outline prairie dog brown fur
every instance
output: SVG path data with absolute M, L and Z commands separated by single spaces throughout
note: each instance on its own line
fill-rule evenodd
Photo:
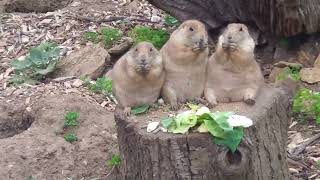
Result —
M 208 57 L 208 36 L 204 24 L 196 20 L 187 20 L 180 25 L 177 30 L 174 31 L 167 42 L 160 51 L 163 58 L 166 75 L 165 82 L 161 93 L 163 100 L 171 105 L 172 109 L 178 109 L 178 103 L 183 103 L 189 100 L 197 99 L 202 97 L 205 83 L 205 73 Z
M 131 107 L 137 106 L 143 104 L 150 104 L 156 102 L 160 94 L 161 89 L 163 85 L 164 79 L 164 75 L 163 62 L 159 52 L 151 43 L 145 42 L 139 43 L 124 55 L 116 62 L 110 75 L 113 82 L 113 93 L 118 102 L 120 106 L 124 108 L 126 115 L 130 114 Z
M 263 83 L 264 79 L 259 66 L 254 57 L 254 52 L 255 44 L 253 39 L 250 35 L 247 27 L 243 24 L 233 23 L 228 25 L 226 29 L 219 38 L 216 51 L 209 59 L 207 70 L 207 77 L 206 86 L 204 91 L 204 95 L 210 105 L 215 106 L 219 102 L 243 101 L 248 104 L 253 105 L 259 89 Z

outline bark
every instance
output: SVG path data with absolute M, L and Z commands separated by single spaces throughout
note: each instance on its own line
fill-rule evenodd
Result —
M 198 19 L 204 22 L 212 29 L 219 28 L 224 25 L 231 22 L 241 22 L 255 26 L 264 33 L 269 33 L 274 35 L 287 36 L 291 36 L 303 33 L 308 34 L 318 32 L 320 31 L 320 0 L 241 0 L 243 1 L 235 0 L 174 0 L 176 1 L 168 0 L 148 0 L 150 3 L 176 17 L 180 20 L 193 19 Z
M 218 146 L 213 144 L 211 135 L 207 134 L 191 133 L 187 135 L 179 135 L 161 132 L 151 133 L 146 133 L 146 125 L 148 120 L 162 117 L 164 113 L 155 115 L 154 113 L 136 117 L 125 117 L 121 109 L 116 109 L 115 116 L 118 134 L 118 140 L 122 162 L 122 179 L 127 180 L 190 180 L 194 179 L 201 180 L 232 180 L 236 179 L 241 180 L 288 180 L 289 178 L 286 160 L 286 147 L 288 123 L 289 118 L 288 111 L 290 104 L 290 97 L 284 88 L 265 87 L 259 96 L 256 103 L 253 107 L 248 107 L 241 104 L 234 107 L 230 104 L 220 105 L 214 110 L 234 110 L 239 107 L 239 112 L 249 117 L 254 120 L 254 125 L 249 128 L 245 129 L 245 136 L 236 152 L 233 156 L 226 147 Z

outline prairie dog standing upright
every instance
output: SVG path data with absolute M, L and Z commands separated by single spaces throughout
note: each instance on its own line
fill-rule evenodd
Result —
M 250 35 L 247 27 L 243 24 L 233 23 L 228 25 L 226 29 L 219 38 L 216 51 L 209 59 L 207 70 L 207 77 L 206 86 L 204 91 L 204 95 L 210 105 L 215 106 L 219 102 L 243 101 L 248 104 L 253 105 L 259 89 L 262 84 L 263 84 L 264 80 L 261 70 L 254 57 L 254 52 L 255 44 L 253 39 Z
M 150 104 L 156 102 L 160 94 L 161 89 L 163 85 L 165 75 L 163 67 L 163 62 L 159 52 L 151 43 L 145 42 L 141 42 L 134 47 L 124 55 L 120 58 L 114 66 L 112 71 L 110 75 L 113 82 L 113 93 L 118 102 L 120 106 L 124 108 L 126 114 L 130 114 L 131 107 L 137 106 L 143 104 Z
M 204 24 L 196 20 L 187 20 L 180 25 L 177 30 L 173 32 L 168 41 L 163 47 L 160 52 L 164 61 L 164 66 L 166 74 L 165 82 L 161 94 L 165 102 L 170 104 L 173 109 L 178 109 L 178 103 L 183 103 L 189 100 L 197 99 L 202 97 L 205 83 L 205 72 L 208 56 L 208 35 Z

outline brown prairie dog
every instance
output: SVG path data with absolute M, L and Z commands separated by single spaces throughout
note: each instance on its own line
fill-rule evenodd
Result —
M 209 59 L 207 70 L 207 80 L 204 95 L 210 105 L 215 106 L 219 102 L 244 101 L 248 104 L 253 105 L 259 89 L 264 82 L 264 79 L 259 66 L 254 57 L 254 52 L 255 44 L 253 39 L 250 35 L 247 27 L 243 24 L 233 23 L 228 25 L 226 29 L 219 38 L 216 51 Z
M 160 95 L 160 92 L 163 85 L 164 79 L 164 75 L 163 62 L 159 52 L 151 43 L 145 42 L 141 42 L 134 47 L 124 55 L 120 58 L 114 66 L 112 71 L 110 75 L 113 81 L 113 93 L 118 102 L 120 106 L 124 108 L 126 114 L 130 114 L 131 107 L 137 106 L 143 104 L 150 104 L 155 103 Z
M 165 82 L 161 94 L 165 102 L 170 104 L 173 109 L 177 109 L 179 103 L 183 103 L 189 100 L 197 99 L 202 97 L 205 83 L 205 72 L 208 56 L 208 36 L 204 24 L 196 20 L 187 20 L 178 27 L 178 29 L 173 32 L 168 41 L 163 47 L 160 52 L 163 58 L 166 75 Z

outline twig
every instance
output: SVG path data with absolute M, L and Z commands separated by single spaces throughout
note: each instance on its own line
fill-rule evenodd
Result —
M 319 139 L 320 139 L 320 133 L 310 138 L 310 139 L 298 146 L 294 149 L 293 150 L 291 154 L 296 155 L 296 156 L 303 152 L 306 148 L 308 146 Z

